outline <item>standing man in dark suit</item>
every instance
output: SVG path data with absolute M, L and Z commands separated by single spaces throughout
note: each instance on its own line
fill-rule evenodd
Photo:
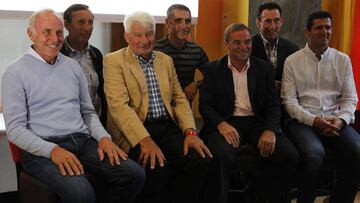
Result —
M 227 202 L 227 193 L 230 172 L 237 156 L 241 154 L 240 146 L 247 143 L 251 145 L 256 152 L 254 156 L 260 160 L 259 176 L 256 177 L 259 201 L 263 202 L 267 200 L 275 203 L 287 202 L 290 190 L 290 181 L 295 169 L 298 157 L 297 151 L 288 139 L 279 133 L 280 125 L 280 104 L 273 80 L 273 74 L 271 64 L 250 56 L 252 45 L 251 32 L 244 24 L 231 24 L 225 31 L 224 42 L 229 54 L 220 59 L 209 63 L 205 65 L 206 71 L 202 86 L 200 90 L 200 112 L 204 119 L 205 131 L 208 136 L 208 146 L 214 155 L 213 164 L 210 168 L 209 181 L 206 197 L 210 198 L 205 202 Z
M 287 57 L 299 49 L 297 45 L 290 41 L 279 36 L 280 31 L 282 24 L 281 7 L 275 2 L 264 2 L 259 5 L 257 15 L 256 24 L 259 29 L 260 33 L 253 36 L 252 41 L 252 49 L 253 47 L 252 55 L 263 60 L 271 62 L 273 66 L 275 82 L 276 87 L 280 90 L 281 86 L 281 82 L 284 62 Z
M 61 53 L 72 58 L 79 63 L 87 79 L 90 96 L 93 104 L 102 124 L 106 127 L 106 116 L 107 106 L 103 88 L 104 81 L 103 78 L 103 56 L 99 49 L 89 44 L 89 39 L 91 36 L 93 28 L 94 16 L 87 5 L 81 4 L 73 4 L 65 10 L 63 15 L 65 27 L 68 30 L 69 34 L 65 39 L 61 52 Z

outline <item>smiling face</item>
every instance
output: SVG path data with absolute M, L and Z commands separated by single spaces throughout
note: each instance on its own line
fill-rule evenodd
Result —
M 87 44 L 87 43 L 91 36 L 93 29 L 94 16 L 93 15 L 90 10 L 86 9 L 87 10 L 81 10 L 75 11 L 71 13 L 72 20 L 69 22 L 65 21 L 65 27 L 69 32 L 69 38 L 71 39 L 75 39 L 82 43 L 83 44 Z
M 309 29 L 311 30 L 305 29 L 305 33 L 308 39 L 309 44 L 310 48 L 312 48 L 320 50 L 324 50 L 328 48 L 332 32 L 332 27 L 330 18 L 317 18 L 312 21 L 313 22 L 312 27 Z
M 132 51 L 137 55 L 139 55 L 145 58 L 149 57 L 154 47 L 155 39 L 155 35 L 153 30 L 151 26 L 149 25 L 145 25 L 139 23 L 139 22 L 135 22 L 131 25 L 130 29 L 130 33 L 125 32 L 124 36 Z
M 64 40 L 63 29 L 63 24 L 59 18 L 55 14 L 48 12 L 49 13 L 44 13 L 37 16 L 34 22 L 33 27 L 29 27 L 27 31 L 30 39 L 33 43 L 33 47 L 36 52 L 46 61 L 51 64 L 55 63 L 56 58 L 62 46 Z
M 172 12 L 172 16 L 170 19 L 166 19 L 166 24 L 168 28 L 170 37 L 177 40 L 183 41 L 187 39 L 190 33 L 191 21 L 191 16 L 189 12 L 185 10 L 175 9 Z
M 227 48 L 231 61 L 235 61 L 243 63 L 247 61 L 251 53 L 252 46 L 251 33 L 246 29 L 242 29 L 244 30 L 238 30 L 233 32 L 229 35 L 229 39 L 225 42 L 225 47 Z
M 274 42 L 277 38 L 280 32 L 280 31 L 282 24 L 282 18 L 278 9 L 264 9 L 261 14 L 260 18 L 257 18 L 256 22 L 257 26 L 262 34 L 264 38 L 271 42 Z

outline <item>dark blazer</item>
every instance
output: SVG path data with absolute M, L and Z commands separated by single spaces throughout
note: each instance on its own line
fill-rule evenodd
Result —
M 96 72 L 99 80 L 98 95 L 100 99 L 101 105 L 101 115 L 99 116 L 100 120 L 104 127 L 105 125 L 106 127 L 107 111 L 107 105 L 106 98 L 104 92 L 104 87 L 103 68 L 103 56 L 99 49 L 95 47 L 90 45 L 90 53 L 89 51 Z M 70 48 L 64 43 L 61 50 L 60 51 L 63 55 L 69 56 L 70 50 Z
M 221 122 L 229 119 L 232 115 L 234 111 L 235 96 L 232 72 L 228 67 L 228 56 L 226 55 L 220 59 L 206 64 L 204 70 L 206 70 L 204 76 L 203 83 L 200 90 L 199 110 L 204 119 L 204 131 L 209 132 L 208 130 L 215 130 L 217 125 Z M 275 132 L 279 132 L 280 126 L 280 103 L 278 94 L 275 88 L 272 70 L 272 65 L 268 62 L 252 57 L 250 59 L 250 67 L 247 72 L 248 88 L 250 102 L 256 118 L 264 124 L 264 130 L 271 130 Z
M 282 75 L 284 63 L 286 58 L 290 55 L 298 50 L 299 50 L 298 46 L 292 42 L 288 40 L 281 37 L 279 37 L 278 47 L 277 52 L 277 66 L 275 76 L 275 80 L 277 80 L 281 81 L 282 79 Z M 252 37 L 252 56 L 253 56 L 266 61 L 269 61 L 265 50 L 263 40 L 260 34 L 257 34 Z

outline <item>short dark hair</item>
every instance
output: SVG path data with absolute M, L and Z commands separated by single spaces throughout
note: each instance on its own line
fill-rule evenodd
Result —
M 190 9 L 186 6 L 181 4 L 174 4 L 170 6 L 167 10 L 167 19 L 171 19 L 173 16 L 173 10 L 184 10 L 188 12 L 189 12 L 191 18 L 191 13 Z
M 71 23 L 72 21 L 72 12 L 78 11 L 81 10 L 89 10 L 89 6 L 88 6 L 84 4 L 74 4 L 72 5 L 65 10 L 63 14 L 63 18 L 66 22 Z
M 261 13 L 262 15 L 263 10 L 267 9 L 269 10 L 273 10 L 277 9 L 279 12 L 281 17 L 282 12 L 281 8 L 279 4 L 275 2 L 263 2 L 259 4 L 257 12 L 257 18 L 260 19 L 261 17 Z
M 230 34 L 237 31 L 242 30 L 248 30 L 251 36 L 251 30 L 245 25 L 241 23 L 234 23 L 230 25 L 225 29 L 224 36 L 224 40 L 227 42 L 229 42 Z
M 316 12 L 312 12 L 309 16 L 307 20 L 306 27 L 306 29 L 310 31 L 313 25 L 313 21 L 316 19 L 320 19 L 329 18 L 332 22 L 332 17 L 330 13 L 326 11 L 314 11 Z

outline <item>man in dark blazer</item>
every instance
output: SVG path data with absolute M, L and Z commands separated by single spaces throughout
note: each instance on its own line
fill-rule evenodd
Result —
M 240 145 L 248 144 L 256 151 L 254 155 L 260 162 L 258 175 L 255 179 L 259 203 L 267 201 L 279 203 L 289 201 L 290 181 L 295 169 L 298 157 L 297 151 L 288 139 L 279 133 L 280 125 L 280 104 L 273 80 L 273 76 L 271 64 L 250 56 L 252 44 L 250 31 L 244 24 L 232 24 L 225 30 L 224 39 L 228 54 L 220 59 L 207 64 L 203 84 L 200 90 L 200 112 L 204 119 L 204 133 L 208 141 L 208 145 L 214 156 L 213 162 L 210 168 L 208 182 L 205 197 L 207 202 L 227 202 L 227 194 L 230 172 L 236 164 L 236 157 L 242 154 Z
M 279 91 L 280 89 L 284 62 L 287 57 L 299 49 L 297 45 L 290 41 L 279 36 L 280 31 L 282 24 L 281 7 L 275 2 L 265 2 L 260 4 L 258 8 L 257 15 L 256 24 L 259 29 L 259 33 L 253 36 L 252 41 L 252 55 L 263 60 L 268 61 L 272 63 L 275 76 L 275 82 Z
M 60 52 L 65 55 L 70 57 L 77 61 L 82 68 L 87 79 L 90 96 L 93 104 L 102 124 L 106 127 L 106 119 L 107 105 L 104 92 L 103 65 L 103 56 L 99 49 L 89 44 L 89 39 L 92 33 L 94 17 L 88 6 L 83 4 L 73 4 L 65 10 L 63 15 L 65 27 L 68 30 L 69 34 L 66 38 L 62 48 Z

